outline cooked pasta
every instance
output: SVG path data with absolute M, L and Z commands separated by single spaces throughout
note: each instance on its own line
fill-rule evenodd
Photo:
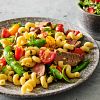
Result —
M 30 28 L 33 27 L 34 29 L 35 25 L 36 24 L 29 22 L 28 21 L 25 25 L 25 28 L 28 32 Z
M 3 79 L 4 80 L 0 80 L 0 86 L 2 86 L 6 85 L 6 81 Z
M 41 63 L 41 61 L 39 57 L 33 56 L 32 57 L 33 61 L 37 63 Z
M 63 48 L 66 49 L 73 50 L 75 46 L 67 43 L 63 45 Z
M 7 75 L 3 74 L 0 74 L 0 80 L 7 80 Z
M 48 88 L 48 84 L 47 81 L 46 76 L 41 76 L 40 78 L 41 84 L 43 88 Z
M 78 40 L 84 36 L 82 35 L 84 34 L 80 33 L 76 35 L 72 32 L 69 32 L 67 36 L 68 40 L 70 38 L 74 40 Z
M 80 73 L 78 72 L 72 73 L 71 70 L 71 66 L 69 65 L 65 65 L 66 67 L 66 75 L 70 78 L 79 78 L 80 77 Z
M 21 46 L 26 44 L 27 42 L 24 36 L 20 36 L 16 39 L 18 40 L 16 41 L 18 46 Z
M 21 90 L 23 94 L 27 92 L 28 91 L 32 91 L 35 86 L 36 88 L 36 73 L 33 72 L 31 75 L 31 79 L 28 80 L 22 85 Z
M 93 43 L 89 42 L 88 42 L 84 43 L 84 44 L 81 48 L 83 51 L 88 52 L 90 51 L 91 48 L 92 50 L 93 46 L 94 48 Z
M 48 84 L 53 82 L 54 77 L 52 76 L 50 76 L 47 78 L 47 82 Z
M 18 29 L 18 33 L 24 33 L 26 31 L 25 27 L 21 27 Z
M 21 85 L 20 80 L 20 78 L 18 74 L 15 74 L 13 77 L 13 83 L 16 85 Z
M 13 82 L 14 71 L 9 71 L 8 74 L 7 78 L 9 82 Z
M 23 58 L 21 61 L 21 65 L 25 65 L 27 67 L 32 67 L 37 63 L 33 61 L 31 57 L 26 57 L 28 58 Z

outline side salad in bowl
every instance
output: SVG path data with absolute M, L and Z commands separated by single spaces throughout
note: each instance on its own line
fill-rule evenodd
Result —
M 100 0 L 80 0 L 79 4 L 82 9 L 87 12 L 91 14 L 93 14 L 100 15 Z

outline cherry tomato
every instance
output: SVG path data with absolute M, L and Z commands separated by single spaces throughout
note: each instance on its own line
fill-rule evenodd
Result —
M 44 64 L 49 64 L 54 60 L 56 56 L 56 52 L 52 52 L 50 51 L 47 55 L 46 50 L 40 50 L 39 55 L 39 56 L 41 60 Z
M 57 69 L 61 72 L 62 72 L 62 68 L 59 66 L 57 66 L 56 69 Z
M 76 35 L 77 35 L 81 32 L 76 30 L 75 30 L 74 33 Z
M 63 24 L 58 24 L 56 28 L 56 31 L 59 32 L 64 32 Z
M 95 0 L 95 2 L 99 3 L 100 1 L 100 0 Z
M 6 61 L 5 58 L 1 58 L 0 60 L 0 64 L 1 66 L 5 66 L 6 65 Z
M 89 13 L 94 14 L 95 10 L 93 7 L 89 7 L 87 10 Z
M 1 36 L 4 38 L 8 38 L 10 35 L 10 33 L 7 28 L 3 28 L 2 31 Z
M 37 75 L 40 76 L 44 75 L 45 71 L 45 65 L 41 63 L 42 64 L 37 64 L 33 67 L 32 71 L 33 70 L 34 73 L 35 71 Z
M 75 53 L 76 53 L 80 55 L 84 55 L 84 51 L 83 50 L 79 48 L 74 48 L 76 49 L 72 52 Z
M 17 33 L 20 26 L 19 24 L 14 24 L 9 30 L 9 31 L 11 35 L 15 35 Z
M 16 47 L 15 54 L 15 59 L 18 60 L 23 56 L 24 56 L 25 52 L 23 48 L 21 47 Z

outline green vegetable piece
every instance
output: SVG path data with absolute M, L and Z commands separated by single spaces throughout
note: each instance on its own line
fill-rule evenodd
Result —
M 99 15 L 100 15 L 100 3 L 97 4 L 96 14 Z
M 53 75 L 54 77 L 58 79 L 62 79 L 63 77 L 61 72 L 55 68 L 51 68 L 50 66 L 50 71 Z
M 65 73 L 66 67 L 65 65 L 62 70 L 63 79 L 67 82 L 71 82 L 70 81 L 66 75 Z
M 44 28 L 45 33 L 46 31 L 49 32 L 52 30 L 50 26 L 49 28 L 48 26 Z
M 3 73 L 5 73 L 7 69 L 7 68 L 8 67 L 4 66 L 1 71 Z
M 20 76 L 22 76 L 24 72 L 25 72 L 23 68 L 15 59 L 11 50 L 11 48 L 12 47 L 8 46 L 4 48 L 4 57 L 6 60 L 7 64 L 11 66 L 14 71 Z
M 0 48 L 2 46 L 1 42 L 0 44 Z
M 46 40 L 44 39 L 34 39 L 34 40 L 29 42 L 28 45 L 30 46 L 35 45 L 33 46 L 42 47 L 45 43 L 46 45 Z
M 72 72 L 79 72 L 86 68 L 90 62 L 90 59 L 87 60 L 83 62 L 78 66 L 76 66 L 73 70 L 72 68 Z
M 1 42 L 0 44 L 0 48 L 2 46 Z M 1 37 L 0 40 L 2 39 Z
M 34 46 L 41 47 L 46 43 L 46 40 L 42 39 L 38 39 L 33 41 Z

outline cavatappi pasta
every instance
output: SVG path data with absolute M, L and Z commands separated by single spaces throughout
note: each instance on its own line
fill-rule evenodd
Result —
M 14 84 L 14 85 L 21 86 L 21 93 L 24 94 L 28 92 L 32 92 L 34 88 L 38 87 L 38 85 L 42 85 L 41 86 L 46 89 L 49 88 L 49 85 L 54 82 L 59 80 L 60 81 L 64 80 L 70 83 L 70 79 L 79 78 L 80 78 L 81 74 L 80 71 L 84 69 L 89 63 L 89 59 L 85 59 L 85 55 L 89 53 L 94 47 L 93 43 L 88 41 L 83 44 L 84 43 L 81 44 L 82 39 L 84 36 L 81 32 L 74 30 L 69 30 L 65 31 L 62 24 L 54 24 L 50 22 L 34 22 L 36 23 L 31 22 L 27 22 L 26 24 L 21 26 L 21 24 L 17 23 L 12 26 L 13 27 L 7 28 L 3 28 L 2 31 L 0 41 L 0 45 L 2 49 L 2 52 L 0 60 L 0 85 L 5 87 L 6 83 L 6 82 L 10 82 Z

